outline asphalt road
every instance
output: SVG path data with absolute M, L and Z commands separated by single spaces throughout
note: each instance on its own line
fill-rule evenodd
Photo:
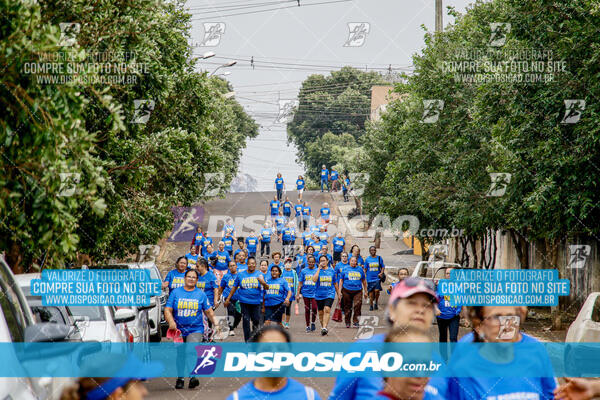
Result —
M 174 390 L 175 378 L 160 378 L 152 380 L 147 383 L 150 393 L 149 399 L 224 399 L 231 393 L 247 382 L 250 378 L 201 378 L 199 387 L 192 390 L 187 388 L 187 380 L 185 389 Z M 230 194 L 224 199 L 218 199 L 205 204 L 204 209 L 203 228 L 207 228 L 211 216 L 222 216 L 227 215 L 233 218 L 246 217 L 254 215 L 264 215 L 267 211 L 268 202 L 273 199 L 273 193 L 238 193 Z M 293 342 L 347 342 L 354 341 L 359 330 L 354 328 L 347 329 L 344 324 L 331 321 L 329 325 L 329 334 L 321 337 L 319 322 L 315 332 L 306 333 L 303 310 L 301 305 L 299 315 L 292 315 L 289 329 Z M 384 291 L 380 303 L 380 309 L 376 311 L 370 311 L 367 303 L 363 302 L 362 315 L 373 316 L 376 323 L 371 331 L 374 334 L 385 333 L 388 327 L 384 314 L 388 296 Z M 334 378 L 307 378 L 298 380 L 315 388 L 322 398 L 327 398 L 334 385 Z M 168 262 L 164 265 L 172 265 L 177 257 L 186 253 L 189 249 L 189 241 L 168 243 L 165 258 Z M 309 204 L 314 212 L 319 210 L 323 202 L 328 201 L 335 214 L 335 210 L 330 194 L 315 192 L 305 192 L 304 198 Z M 241 325 L 235 330 L 236 336 L 229 337 L 225 341 L 243 341 L 243 335 Z M 435 341 L 438 337 L 437 326 L 432 326 L 431 334 Z M 236 224 L 239 236 L 246 236 L 250 231 L 240 231 L 240 226 Z M 271 250 L 281 250 L 281 244 L 274 241 Z M 227 315 L 222 306 L 216 310 L 216 315 Z M 289 201 L 296 202 L 296 193 L 294 192 Z M 459 336 L 464 335 L 467 331 L 462 327 Z M 352 243 L 351 238 L 347 238 L 347 246 Z M 361 253 L 367 254 L 367 249 L 361 249 Z M 166 274 L 169 268 L 164 268 L 162 272 Z

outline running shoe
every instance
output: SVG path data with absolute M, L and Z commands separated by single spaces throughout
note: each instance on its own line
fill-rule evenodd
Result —
M 346 328 L 351 328 L 351 326 L 348 322 L 348 324 L 346 324 Z
M 324 336 L 328 334 L 328 332 L 327 328 L 322 328 L 321 333 L 322 336 Z
M 192 377 L 189 382 L 189 389 L 194 389 L 195 387 L 199 386 L 200 382 L 199 382 L 198 378 Z
M 178 378 L 176 381 L 175 389 L 180 389 L 184 388 L 184 386 L 185 382 L 183 378 Z
M 308 333 L 311 332 L 311 329 L 308 325 L 306 328 L 306 332 Z
M 229 331 L 229 336 L 235 336 L 235 332 L 232 330 Z
M 369 311 L 373 311 L 374 308 L 372 304 L 371 306 L 370 304 Z
M 311 331 L 315 331 L 316 329 L 315 323 L 312 323 L 310 329 Z
M 375 302 L 373 306 L 374 310 L 378 310 L 378 304 L 376 303 Z
M 360 323 L 356 322 L 354 323 L 353 324 L 354 329 L 355 328 L 359 328 L 359 324 Z

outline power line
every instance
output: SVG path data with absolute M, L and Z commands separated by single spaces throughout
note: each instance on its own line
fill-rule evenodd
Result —
M 215 10 L 213 11 L 201 11 L 202 7 L 194 7 L 186 9 L 186 11 L 201 10 L 197 13 L 189 13 L 193 15 L 198 14 L 202 14 L 226 12 L 233 11 L 241 9 L 255 8 L 259 8 L 264 7 L 268 5 L 289 3 L 293 1 L 295 4 L 296 0 L 288 0 L 286 1 L 276 1 L 266 2 L 251 4 L 242 4 L 242 3 L 235 5 L 221 5 L 214 7 L 207 6 L 206 8 Z M 219 7 L 222 10 L 218 10 Z
M 277 7 L 268 9 L 252 11 L 238 13 L 222 15 L 218 15 L 218 17 L 229 17 L 234 16 L 247 15 L 261 13 L 271 11 L 280 10 L 288 8 L 297 8 L 296 4 L 291 6 Z M 331 4 L 338 3 L 353 1 L 351 0 L 334 0 L 330 1 L 326 1 L 315 3 L 311 3 L 307 4 L 305 3 L 301 4 L 302 7 L 306 7 L 310 6 Z M 205 19 L 203 16 L 198 18 L 192 18 L 191 20 L 193 21 Z

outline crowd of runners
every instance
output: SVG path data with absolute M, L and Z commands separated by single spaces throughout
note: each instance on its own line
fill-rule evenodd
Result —
M 176 260 L 175 267 L 164 278 L 163 287 L 170 291 L 164 314 L 169 326 L 167 337 L 180 342 L 209 342 L 220 330 L 214 311 L 221 305 L 226 308 L 229 334 L 234 337 L 236 329 L 241 322 L 245 342 L 291 342 L 290 318 L 301 313 L 299 305 L 303 306 L 305 333 L 316 332 L 318 318 L 321 336 L 328 335 L 332 316 L 348 328 L 358 328 L 364 300 L 370 311 L 378 310 L 380 294 L 387 279 L 385 263 L 372 245 L 364 257 L 358 244 L 349 245 L 340 233 L 332 237 L 326 232 L 332 213 L 328 203 L 323 203 L 316 217 L 302 197 L 304 182 L 301 176 L 297 180 L 298 196 L 296 205 L 284 198 L 285 185 L 279 173 L 274 183 L 277 194 L 267 207 L 270 218 L 261 230 L 246 237 L 239 236 L 231 220 L 227 220 L 217 244 L 199 227 L 190 245 L 190 251 Z M 339 375 L 329 396 L 330 400 L 486 399 L 490 400 L 515 399 L 590 399 L 600 393 L 599 381 L 568 377 L 560 387 L 553 374 L 550 360 L 545 352 L 530 354 L 511 353 L 509 363 L 497 363 L 478 351 L 451 352 L 445 342 L 478 343 L 537 343 L 536 339 L 522 331 L 521 326 L 527 315 L 527 308 L 520 306 L 498 306 L 462 307 L 451 306 L 448 298 L 440 295 L 433 281 L 409 276 L 408 268 L 398 270 L 398 280 L 387 288 L 389 298 L 385 308 L 389 327 L 386 333 L 375 335 L 367 340 L 375 351 L 389 342 L 427 343 L 433 340 L 429 331 L 435 318 L 439 333 L 439 361 L 458 376 L 453 378 L 435 377 L 375 377 Z M 320 399 L 316 390 L 290 378 L 266 376 L 252 380 L 230 395 L 227 400 L 274 399 Z M 324 166 L 320 189 L 336 190 L 339 176 L 333 167 L 331 173 Z M 540 377 L 505 377 L 505 369 L 515 365 L 525 371 L 540 371 Z M 185 387 L 185 355 L 178 353 L 176 389 Z M 459 324 L 462 320 L 472 329 L 458 341 Z M 480 377 L 476 371 L 497 371 L 499 377 Z M 273 239 L 281 243 L 283 251 L 270 251 Z M 107 383 L 101 381 L 89 388 L 95 393 Z M 189 388 L 197 387 L 200 381 L 193 376 L 189 381 Z M 138 385 L 135 380 L 123 381 L 124 385 Z M 446 269 L 447 279 L 452 269 Z

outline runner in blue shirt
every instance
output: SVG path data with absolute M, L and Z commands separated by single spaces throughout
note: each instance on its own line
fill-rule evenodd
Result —
M 364 268 L 364 261 L 361 255 L 360 254 L 360 249 L 358 245 L 353 245 L 351 248 L 349 256 L 352 257 L 356 257 L 357 259 L 357 264 L 362 268 Z
M 268 325 L 272 322 L 282 326 L 282 319 L 285 308 L 289 305 L 292 292 L 286 280 L 281 277 L 282 271 L 279 265 L 272 264 L 270 268 L 271 277 L 267 281 L 268 287 L 264 296 L 265 316 L 265 324 Z
M 283 229 L 286 225 L 287 222 L 286 218 L 282 215 L 282 211 L 280 211 L 278 216 L 275 218 L 275 222 L 278 242 L 281 241 L 281 236 Z
M 269 263 L 268 261 L 263 259 L 263 260 L 260 261 L 259 266 L 259 271 L 263 276 L 263 277 L 266 282 L 269 278 L 270 279 L 269 267 Z
M 303 207 L 299 200 L 299 202 L 294 207 L 296 224 L 299 231 L 303 231 L 303 217 L 302 213 Z
M 298 250 L 298 254 L 296 254 L 294 260 L 296 265 L 295 270 L 298 276 L 299 276 L 301 270 L 306 266 L 306 262 L 307 256 L 304 251 L 304 246 L 299 246 Z
M 323 188 L 325 184 L 327 186 L 327 190 L 328 192 L 330 191 L 329 180 L 329 172 L 324 164 L 323 166 L 322 164 L 322 168 L 320 172 L 321 192 L 323 192 Z
M 196 248 L 195 246 L 191 246 L 190 248 L 190 252 L 185 255 L 188 261 L 188 268 L 194 268 L 198 259 L 198 255 L 196 252 Z
M 333 261 L 338 263 L 341 259 L 341 254 L 346 251 L 345 250 L 345 245 L 346 243 L 344 238 L 343 237 L 342 232 L 338 232 L 334 238 L 332 239 L 333 251 Z
M 283 264 L 281 260 L 282 258 L 282 254 L 278 251 L 272 253 L 272 257 L 273 261 L 270 265 L 269 263 L 267 270 L 265 271 L 266 273 L 270 271 L 272 266 L 276 265 L 281 269 L 283 268 Z M 271 275 L 269 272 L 268 274 L 269 280 Z M 262 265 L 262 260 L 261 263 Z
M 205 314 L 209 322 L 218 329 L 215 319 L 213 310 L 205 293 L 196 287 L 198 276 L 198 271 L 192 269 L 185 271 L 184 286 L 175 289 L 170 293 L 164 309 L 165 318 L 171 331 L 179 330 L 185 342 L 202 342 L 205 330 L 203 320 L 203 314 Z M 177 355 L 177 369 L 179 377 L 176 382 L 176 388 L 183 388 L 184 384 L 183 376 L 185 369 L 185 346 L 180 346 Z M 191 378 L 189 384 L 190 389 L 198 386 L 199 382 L 197 378 Z
M 292 254 L 293 246 L 295 242 L 295 230 L 293 222 L 289 222 L 286 227 L 283 228 L 282 233 L 282 237 L 283 253 L 284 257 Z
M 212 244 L 208 244 L 204 252 L 203 257 L 204 258 L 208 260 L 213 257 L 216 257 L 217 255 L 217 251 L 215 250 L 214 249 Z
M 236 329 L 240 322 L 242 317 L 241 310 L 238 300 L 239 300 L 239 296 L 234 294 L 231 299 L 229 304 L 226 308 L 227 310 L 229 330 L 229 336 L 234 336 L 235 334 L 234 330 Z M 237 269 L 237 265 L 234 261 L 230 261 L 229 266 L 229 272 L 222 278 L 218 291 L 218 298 L 226 299 L 229 295 L 237 277 L 238 272 Z
M 448 330 L 449 332 L 450 342 L 457 342 L 460 322 L 460 315 L 462 308 L 461 306 L 450 306 L 450 296 L 443 296 L 438 292 L 439 301 L 438 308 L 436 312 L 436 316 L 439 334 L 440 352 L 446 361 L 449 357 L 447 344 L 448 340 Z M 450 279 L 452 268 L 447 268 L 445 271 L 445 279 Z
M 205 254 L 209 245 L 213 245 L 213 243 L 212 238 L 208 237 L 204 237 L 202 240 L 201 245 L 201 250 L 200 254 L 205 258 L 209 258 L 205 256 Z
M 331 307 L 338 291 L 338 285 L 335 279 L 335 270 L 329 266 L 329 259 L 324 254 L 319 257 L 319 265 L 317 271 L 312 277 L 313 282 L 316 284 L 315 295 L 320 322 L 322 327 L 321 332 L 322 336 L 327 335 L 328 331 L 327 327 L 330 319 Z
M 233 254 L 233 247 L 234 239 L 232 236 L 228 235 L 227 235 L 221 239 L 224 244 L 224 250 L 228 252 L 230 256 L 230 258 Z
M 296 295 L 298 284 L 298 275 L 296 271 L 292 267 L 292 259 L 288 257 L 284 264 L 284 269 L 282 273 L 282 278 L 285 279 L 293 295 L 290 298 L 290 304 L 285 307 L 285 311 L 283 323 L 283 328 L 289 329 L 289 323 L 291 315 L 291 305 L 294 300 L 296 300 Z M 296 304 L 296 309 L 298 307 Z
M 550 359 L 544 347 L 539 343 L 537 339 L 520 332 L 520 321 L 522 314 L 520 306 L 475 306 L 473 310 L 473 316 L 479 323 L 478 330 L 474 331 L 475 337 L 475 342 L 496 343 L 528 343 L 527 351 L 517 351 L 518 347 L 513 348 L 514 351 L 504 353 L 512 355 L 512 360 L 493 361 L 489 356 L 494 352 L 488 352 L 487 358 L 481 355 L 483 347 L 459 344 L 448 365 L 449 376 L 456 376 L 446 380 L 447 389 L 446 396 L 453 399 L 484 398 L 554 399 L 553 392 L 557 385 Z M 527 376 L 521 377 L 507 376 L 517 370 L 526 371 L 535 371 L 541 373 L 539 378 Z M 498 378 L 478 376 L 477 371 L 493 371 L 498 373 Z M 535 343 L 539 344 L 539 349 L 535 348 Z M 453 375 L 454 370 L 457 374 Z
M 339 190 L 338 187 L 338 181 L 339 175 L 335 168 L 332 165 L 330 173 L 330 177 L 332 189 L 332 191 L 336 192 Z
M 331 215 L 331 211 L 327 202 L 324 202 L 320 211 L 320 216 L 322 220 L 328 223 L 330 221 Z
M 191 246 L 195 246 L 196 248 L 196 253 L 200 255 L 200 247 L 202 246 L 202 242 L 204 238 L 204 235 L 200 226 L 198 226 L 195 234 L 192 240 Z
M 203 291 L 206 295 L 213 310 L 214 310 L 218 307 L 219 301 L 218 293 L 215 289 L 218 287 L 216 275 L 208 269 L 208 262 L 204 259 L 200 259 L 197 264 L 196 268 L 199 274 L 197 282 L 196 287 Z
M 353 322 L 355 327 L 358 327 L 358 319 L 361 315 L 362 299 L 362 295 L 364 292 L 364 298 L 367 298 L 366 276 L 363 268 L 358 266 L 356 257 L 351 257 L 349 261 L 349 266 L 343 269 L 339 285 L 341 287 L 342 301 L 344 305 L 344 311 L 346 327 L 350 329 L 350 321 L 353 316 Z
M 343 193 L 344 201 L 347 202 L 349 201 L 348 196 L 348 192 L 350 189 L 350 180 L 345 174 L 344 176 L 343 183 L 343 187 L 342 189 Z
M 220 281 L 225 272 L 220 271 L 227 271 L 228 267 L 229 261 L 231 261 L 230 253 L 225 250 L 225 244 L 222 240 L 219 244 L 219 249 L 216 253 L 217 258 L 217 262 L 215 266 L 215 274 Z
M 178 258 L 175 264 L 175 269 L 169 271 L 166 276 L 163 282 L 162 287 L 164 289 L 168 288 L 170 293 L 176 288 L 184 286 L 184 277 L 185 273 L 188 268 L 188 262 L 187 258 L 182 256 Z
M 285 201 L 282 205 L 282 207 L 283 215 L 289 219 L 291 216 L 292 209 L 294 206 L 293 207 L 293 203 L 290 202 L 288 197 L 286 195 Z
M 382 289 L 381 280 L 385 272 L 385 266 L 381 257 L 376 254 L 376 246 L 370 246 L 369 249 L 370 255 L 364 260 L 364 266 L 366 273 L 367 282 L 370 304 L 370 311 L 377 310 L 378 308 L 378 303 L 380 292 Z
M 261 230 L 260 233 L 261 254 L 260 254 L 262 258 L 265 253 L 265 248 L 267 257 L 270 255 L 270 249 L 271 237 L 273 233 L 273 229 L 270 226 L 268 222 L 267 222 Z
M 285 189 L 285 184 L 281 173 L 277 173 L 277 178 L 275 179 L 274 186 L 275 190 L 276 188 L 277 195 L 276 197 L 278 201 L 281 201 L 283 193 Z
M 336 278 L 336 280 L 339 284 L 339 282 L 342 278 L 343 269 L 349 266 L 348 259 L 348 253 L 344 251 L 344 252 L 341 253 L 341 260 L 335 264 Z M 340 290 L 341 292 L 341 288 L 340 286 Z
M 271 218 L 274 219 L 279 213 L 280 202 L 278 200 L 276 195 L 273 200 L 269 202 L 269 210 Z
M 326 247 L 328 244 L 329 236 L 327 232 L 326 231 L 326 227 L 324 226 L 320 226 L 319 228 L 319 232 L 317 232 L 317 237 L 318 237 L 320 242 L 324 243 Z
M 238 256 L 236 260 L 237 272 L 241 272 L 247 270 L 247 266 L 246 259 L 247 261 L 246 252 L 245 250 L 238 254 Z
M 225 222 L 224 226 L 222 230 L 222 238 L 223 238 L 229 235 L 229 236 L 233 237 L 235 242 L 236 235 L 236 231 L 235 227 L 231 218 L 227 218 Z
M 261 306 L 263 299 L 263 292 L 268 286 L 261 272 L 256 270 L 256 260 L 253 258 L 248 258 L 248 270 L 239 272 L 229 295 L 225 301 L 224 305 L 228 308 L 232 296 L 238 293 L 238 298 L 240 303 L 243 320 L 243 324 L 244 338 L 247 343 L 251 339 L 252 333 L 256 331 L 259 326 Z M 252 331 L 249 324 L 252 323 Z
M 315 331 L 316 327 L 315 324 L 317 312 L 317 304 L 315 298 L 316 283 L 311 279 L 317 271 L 315 267 L 316 260 L 314 256 L 310 255 L 307 259 L 308 266 L 301 271 L 299 277 L 298 300 L 303 299 L 304 301 L 306 329 L 306 332 Z
M 256 236 L 256 231 L 252 231 L 252 233 L 247 237 L 245 241 L 247 248 L 249 257 L 255 257 L 256 255 L 258 243 L 258 239 Z
M 296 183 L 298 194 L 298 202 L 301 202 L 302 200 L 302 195 L 305 187 L 305 183 L 304 179 L 302 175 L 299 175 L 297 180 Z
M 312 213 L 311 207 L 309 206 L 307 202 L 304 202 L 303 205 L 302 213 L 303 217 L 302 222 L 303 222 L 303 226 L 302 230 L 305 231 L 307 228 L 309 224 Z
M 306 231 L 302 233 L 302 242 L 304 247 L 308 246 L 309 245 L 309 241 L 311 237 L 311 233 Z
M 235 392 L 230 395 L 226 400 L 321 400 L 318 394 L 315 390 L 300 383 L 290 378 L 265 376 L 256 378 L 247 383 Z M 290 343 L 291 339 L 288 333 L 278 325 L 267 325 L 260 329 L 256 334 L 253 341 L 263 343 Z

